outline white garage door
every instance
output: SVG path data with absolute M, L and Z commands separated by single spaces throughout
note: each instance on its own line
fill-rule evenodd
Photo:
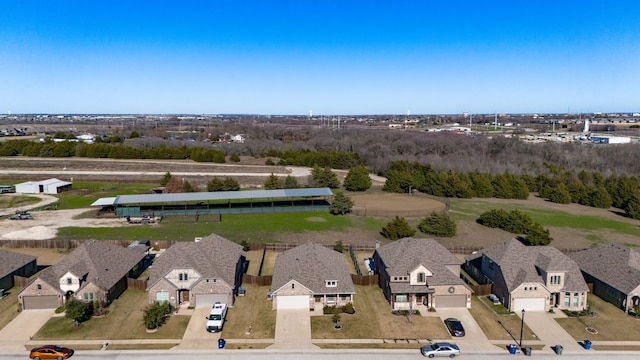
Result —
M 195 298 L 195 307 L 198 308 L 206 307 L 211 308 L 216 302 L 225 303 L 229 303 L 229 298 L 228 294 L 192 294 Z M 233 304 L 228 304 L 231 305 Z
M 545 306 L 546 298 L 519 298 L 514 300 L 514 303 L 511 310 L 515 312 L 519 312 L 524 309 L 526 311 L 545 311 Z
M 286 296 L 282 295 L 277 297 L 276 301 L 277 301 L 277 310 L 284 309 L 310 309 L 310 303 L 309 296 L 305 295 L 301 296 Z

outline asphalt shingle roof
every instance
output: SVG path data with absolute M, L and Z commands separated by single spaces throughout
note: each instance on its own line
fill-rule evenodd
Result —
M 197 242 L 180 242 L 176 243 L 170 247 L 155 259 L 150 276 L 148 288 L 152 286 L 174 268 L 192 268 L 205 278 L 219 278 L 227 282 L 231 287 L 235 286 L 235 276 L 236 266 L 241 256 L 246 256 L 242 246 L 227 239 L 215 234 L 211 234 Z
M 292 279 L 298 282 L 309 289 L 315 294 L 334 294 L 339 293 L 344 294 L 355 293 L 355 289 L 343 254 L 323 246 L 309 242 L 286 251 L 276 256 L 272 281 L 272 290 L 275 291 L 279 289 Z M 337 287 L 327 287 L 324 280 L 337 280 Z
M 6 250 L 0 249 L 0 278 L 2 278 L 36 259 L 36 257 L 34 256 Z
M 404 238 L 380 247 L 376 251 L 384 263 L 387 267 L 387 273 L 391 276 L 406 276 L 418 266 L 422 265 L 432 272 L 433 276 L 427 278 L 427 283 L 429 287 L 440 285 L 448 285 L 465 284 L 457 275 L 445 267 L 448 265 L 460 265 L 462 262 L 442 245 L 433 239 L 426 239 Z M 415 292 L 421 286 L 407 283 L 402 283 L 390 282 L 392 292 L 395 293 Z M 428 287 L 425 285 L 423 291 L 427 291 Z
M 628 294 L 640 285 L 640 250 L 624 246 L 616 243 L 612 243 L 570 254 L 569 256 L 576 261 L 581 270 L 619 290 L 624 293 Z
M 138 263 L 145 257 L 147 248 L 140 246 L 129 248 L 111 244 L 104 241 L 90 240 L 84 242 L 59 262 L 44 271 L 39 278 L 59 290 L 60 286 L 59 279 L 68 271 L 81 278 L 85 278 L 86 281 L 81 284 L 81 289 L 88 283 L 92 283 L 104 290 L 110 289 Z
M 588 288 L 581 273 L 577 263 L 554 247 L 550 246 L 527 246 L 516 239 L 509 240 L 484 249 L 481 252 L 499 265 L 509 290 L 512 291 L 524 282 L 537 282 L 546 283 L 538 271 L 539 268 L 548 272 L 565 272 L 563 291 L 570 291 L 587 292 Z

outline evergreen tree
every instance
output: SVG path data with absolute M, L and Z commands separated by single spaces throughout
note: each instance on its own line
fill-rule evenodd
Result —
M 640 219 L 640 193 L 639 191 L 635 191 L 627 202 L 626 206 L 624 209 L 627 215 L 628 215 L 634 219 Z
M 216 177 L 213 178 L 207 182 L 207 191 L 210 192 L 224 191 L 223 188 L 224 188 L 224 184 L 222 180 Z
M 68 300 L 65 306 L 65 317 L 73 320 L 77 326 L 81 323 L 86 321 L 90 319 L 91 315 L 91 307 L 79 300 L 73 298 Z
M 165 188 L 165 192 L 170 193 L 178 193 L 182 192 L 183 184 L 182 182 L 175 177 L 172 176 L 168 183 L 166 184 Z
M 354 204 L 351 198 L 338 189 L 335 193 L 332 201 L 330 207 L 330 213 L 336 215 L 341 214 L 339 215 L 344 215 L 350 212 Z
M 551 202 L 562 204 L 567 204 L 571 203 L 571 195 L 564 184 L 565 183 L 560 183 L 557 187 L 551 190 L 548 197 Z
M 415 236 L 416 230 L 409 225 L 405 218 L 396 216 L 394 220 L 390 221 L 387 225 L 382 228 L 381 235 L 388 239 L 393 240 L 397 240 L 401 238 Z
M 279 177 L 277 176 L 273 173 L 271 173 L 266 179 L 263 185 L 264 189 L 268 190 L 272 190 L 281 188 L 281 183 Z
M 167 171 L 160 181 L 160 185 L 162 186 L 166 186 L 169 181 L 170 180 L 172 176 L 169 171 Z
M 455 236 L 457 230 L 456 223 L 451 219 L 447 213 L 443 212 L 433 212 L 428 216 L 423 219 L 420 223 L 418 227 L 420 231 L 427 234 L 435 236 L 444 237 L 450 237 Z
M 317 187 L 321 187 L 338 188 L 340 184 L 336 174 L 332 172 L 330 168 L 326 167 L 322 168 L 316 165 L 312 169 L 310 182 L 311 186 Z
M 347 175 L 344 180 L 343 184 L 346 190 L 351 191 L 364 191 L 370 188 L 372 184 L 372 182 L 369 176 L 369 171 L 367 167 L 363 165 L 359 165 L 350 169 Z
M 195 192 L 197 191 L 197 187 L 193 185 L 193 184 L 186 180 L 183 182 L 182 191 L 183 192 L 185 193 L 190 192 Z
M 238 181 L 231 177 L 226 177 L 223 181 L 223 187 L 222 191 L 238 191 L 240 190 L 240 186 L 238 182 Z
M 296 178 L 290 175 L 289 175 L 285 178 L 284 183 L 284 189 L 293 189 L 298 188 L 298 183 Z

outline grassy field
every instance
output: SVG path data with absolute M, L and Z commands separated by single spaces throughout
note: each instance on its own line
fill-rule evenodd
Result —
M 37 197 L 29 196 L 25 195 L 7 196 L 0 195 L 0 208 L 11 208 L 15 207 L 17 208 L 25 206 L 39 202 L 41 199 Z
M 91 182 L 74 182 L 72 190 L 55 195 L 59 198 L 57 205 L 57 209 L 73 209 L 87 207 L 100 198 L 105 197 L 114 197 L 118 195 L 129 194 L 148 194 L 156 185 L 137 183 L 113 183 Z
M 640 320 L 627 315 L 622 311 L 611 304 L 606 302 L 594 295 L 589 294 L 588 299 L 591 312 L 595 312 L 597 316 L 591 317 L 587 316 L 578 318 L 560 318 L 555 320 L 577 341 L 581 341 L 588 338 L 592 341 L 640 341 Z M 592 334 L 586 331 L 586 327 L 590 327 L 594 328 L 599 332 L 596 334 Z
M 18 308 L 18 302 L 17 293 L 23 288 L 19 287 L 14 287 L 10 289 L 6 289 L 4 297 L 0 298 L 0 329 L 4 328 L 6 325 L 19 315 Z
M 269 275 L 273 275 L 273 272 L 275 263 L 275 259 L 277 255 L 279 252 L 273 251 L 266 251 L 264 257 L 264 259 L 262 269 L 260 275 L 262 276 Z
M 276 311 L 271 309 L 272 302 L 267 300 L 267 294 L 270 286 L 261 286 L 245 285 L 246 292 L 245 296 L 237 297 L 234 306 L 228 310 L 228 314 L 224 326 L 221 337 L 233 339 L 273 339 L 275 336 Z
M 80 340 L 84 339 L 91 340 L 136 339 L 181 339 L 190 320 L 189 316 L 172 315 L 167 322 L 154 333 L 147 333 L 142 320 L 143 310 L 148 303 L 148 297 L 146 291 L 128 290 L 109 306 L 109 313 L 103 317 L 93 318 L 76 327 L 73 321 L 65 317 L 53 317 L 33 336 L 33 340 Z
M 332 320 L 332 315 L 312 316 L 311 321 L 312 338 L 317 339 L 435 339 L 444 339 L 451 338 L 439 317 L 425 317 L 418 315 L 412 316 L 410 323 L 406 316 L 393 315 L 389 304 L 378 286 L 356 286 L 356 293 L 354 300 L 355 314 L 341 314 L 340 322 L 342 329 L 338 331 L 334 329 L 334 324 Z
M 511 340 L 512 338 L 509 334 L 509 332 L 518 338 L 521 325 L 521 319 L 513 313 L 499 314 L 490 307 L 494 306 L 473 295 L 471 308 L 469 310 L 471 314 L 474 318 L 489 340 Z M 532 331 L 525 325 L 523 335 L 523 339 L 528 340 L 536 340 L 538 339 Z
M 253 250 L 247 252 L 247 259 L 249 262 L 248 271 L 247 269 L 247 274 L 250 275 L 258 276 L 259 274 L 261 261 L 262 261 L 263 254 L 263 250 Z

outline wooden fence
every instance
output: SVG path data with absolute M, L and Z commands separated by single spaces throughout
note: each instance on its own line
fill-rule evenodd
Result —
M 127 283 L 128 289 L 130 289 L 146 291 L 148 283 L 148 279 L 141 279 L 127 278 Z
M 467 284 L 473 291 L 473 295 L 476 296 L 484 296 L 488 295 L 492 293 L 492 284 L 476 285 L 471 284 Z
M 84 242 L 91 239 L 82 240 L 66 239 L 61 240 L 59 239 L 35 240 L 4 240 L 0 240 L 0 248 L 38 248 L 61 249 L 74 249 Z M 171 240 L 159 240 L 157 241 L 152 241 L 150 244 L 151 248 L 166 249 L 172 245 L 178 241 Z M 124 240 L 99 240 L 116 245 L 126 247 L 134 241 Z
M 352 282 L 353 280 L 354 285 L 358 285 L 369 286 L 378 285 L 379 277 L 378 275 L 366 275 L 360 276 L 353 274 L 351 274 Z
M 16 275 L 14 275 L 13 278 L 15 287 L 24 287 L 28 284 L 29 280 L 29 278 Z
M 243 284 L 254 285 L 263 286 L 267 286 L 272 284 L 272 278 L 274 278 L 270 275 L 264 276 L 259 276 L 244 274 L 242 280 Z

